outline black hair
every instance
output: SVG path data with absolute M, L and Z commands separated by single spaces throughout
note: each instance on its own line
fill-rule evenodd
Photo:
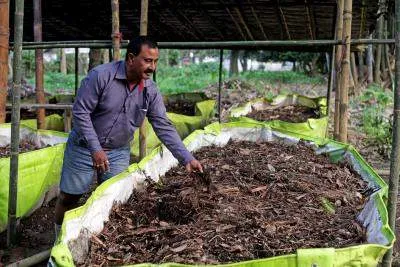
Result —
M 141 51 L 141 47 L 144 45 L 146 45 L 150 48 L 156 48 L 158 47 L 156 42 L 153 41 L 146 36 L 139 36 L 129 41 L 131 42 L 128 43 L 127 50 L 125 60 L 129 59 L 128 58 L 128 54 L 131 53 L 135 56 L 139 55 Z

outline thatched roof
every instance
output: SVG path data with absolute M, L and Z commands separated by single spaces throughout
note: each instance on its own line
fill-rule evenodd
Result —
M 336 0 L 221 0 L 217 1 L 205 0 L 149 0 L 149 15 L 148 34 L 158 41 L 198 41 L 263 40 L 333 39 L 336 11 Z M 56 1 L 42 1 L 43 33 L 43 41 L 80 40 L 109 40 L 111 33 L 111 0 L 58 0 Z M 353 38 L 367 37 L 369 28 L 376 23 L 378 0 L 353 0 Z M 120 0 L 120 27 L 124 40 L 139 34 L 140 8 L 140 0 L 131 1 L 127 0 Z M 24 36 L 24 41 L 33 41 L 33 10 L 32 1 L 25 1 Z M 10 15 L 14 13 L 14 1 L 10 3 L 11 10 Z M 13 16 L 11 16 L 11 40 L 12 38 L 12 26 Z

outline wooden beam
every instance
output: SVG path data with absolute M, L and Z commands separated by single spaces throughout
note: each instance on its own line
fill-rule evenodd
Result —
M 349 117 L 348 108 L 349 101 L 348 90 L 350 74 L 350 52 L 351 54 L 350 45 L 351 36 L 352 18 L 352 0 L 345 0 L 344 4 L 343 17 L 343 38 L 345 42 L 345 47 L 343 52 L 342 69 L 341 83 L 340 90 L 341 88 L 340 97 L 340 111 L 339 134 L 339 141 L 347 144 L 348 124 Z
M 251 5 L 250 0 L 248 0 L 248 3 L 252 6 L 250 6 L 253 16 L 255 19 L 260 30 L 262 34 L 264 39 L 267 40 L 269 39 L 267 35 L 264 30 L 264 28 L 260 20 L 259 19 L 257 14 L 254 9 L 253 5 Z M 254 2 L 254 0 L 253 0 L 253 4 Z
M 276 0 L 276 6 L 275 4 L 276 14 L 278 14 L 279 19 L 281 23 L 279 24 L 283 25 L 288 39 L 291 40 L 291 38 L 287 23 L 282 9 L 280 6 L 280 0 Z M 283 30 L 282 27 L 281 30 Z
M 43 53 L 43 49 L 35 49 L 35 83 L 36 99 L 38 104 L 45 104 L 44 83 L 44 72 Z M 42 41 L 42 7 L 41 0 L 33 0 L 34 12 L 34 41 L 38 41 L 38 42 Z M 37 115 L 37 129 L 45 129 L 45 109 L 41 108 L 36 111 Z
M 146 127 L 147 123 L 147 119 L 145 119 L 140 126 L 139 131 L 139 158 L 140 160 L 144 158 L 146 156 L 147 152 L 147 140 L 146 142 L 147 131 Z M 147 32 L 148 24 L 147 25 L 148 19 L 148 0 L 141 0 L 141 10 L 140 31 L 140 35 L 143 36 L 147 36 Z
M 119 0 L 111 0 L 112 20 L 112 34 L 113 54 L 113 60 L 116 61 L 120 60 L 120 38 L 121 40 L 119 25 Z
M 174 1 L 168 0 L 169 4 L 170 2 L 169 9 L 173 11 L 171 13 L 175 15 L 177 19 L 181 21 L 183 26 L 193 35 L 194 35 L 197 40 L 203 40 L 205 39 L 202 33 L 199 32 L 190 19 L 188 19 L 186 15 L 178 9 L 181 9 L 176 5 L 176 1 Z
M 310 0 L 305 0 L 305 5 L 308 22 L 308 26 L 310 37 L 313 40 L 317 39 L 316 38 L 316 34 L 315 19 L 312 8 L 312 5 L 310 4 Z
M 242 30 L 240 26 L 235 19 L 229 9 L 230 8 L 225 8 L 225 9 L 227 12 L 231 19 L 234 23 L 237 29 L 241 35 L 244 40 L 248 40 L 247 39 Z
M 390 161 L 390 168 L 389 185 L 387 205 L 388 215 L 388 223 L 391 229 L 395 232 L 396 226 L 399 184 L 400 166 L 400 0 L 395 0 L 395 18 L 396 22 L 395 27 L 395 35 L 396 39 L 395 48 L 395 54 L 396 58 L 395 63 L 396 66 L 395 71 L 395 84 L 393 95 L 394 95 L 393 118 L 393 126 L 392 143 Z M 395 262 L 392 266 L 393 246 L 386 253 L 382 261 L 382 267 L 398 266 Z
M 240 1 L 236 0 L 236 2 L 238 5 L 238 7 L 234 7 L 234 9 L 236 13 L 239 18 L 239 20 L 243 25 L 244 29 L 245 29 L 247 34 L 253 42 L 254 40 L 254 38 L 252 33 L 251 33 L 250 29 L 247 24 L 243 17 L 243 10 L 242 3 Z
M 334 62 L 336 76 L 335 83 L 335 100 L 334 123 L 334 137 L 337 141 L 339 138 L 339 133 L 340 111 L 340 92 L 341 92 L 340 88 L 341 84 L 340 82 L 342 74 L 341 66 L 343 45 L 337 45 L 335 48 L 335 64 Z M 344 0 L 339 0 L 337 5 L 336 22 L 336 29 L 335 38 L 341 41 L 343 34 L 343 14 Z
M 13 69 L 12 105 L 11 132 L 11 149 L 10 168 L 9 189 L 8 210 L 7 243 L 8 247 L 16 244 L 17 238 L 17 205 L 18 183 L 18 172 L 20 133 L 20 104 L 21 100 L 20 98 L 22 74 L 22 51 L 23 29 L 24 5 L 24 0 L 15 0 L 14 26 Z
M 0 123 L 4 123 L 6 118 L 6 102 L 8 90 L 8 56 L 9 50 L 8 52 L 9 46 L 9 0 L 1 0 L 0 3 Z
M 141 3 L 141 11 L 140 16 L 141 14 L 140 21 L 140 35 L 143 36 L 147 36 L 148 22 L 148 0 L 142 0 Z

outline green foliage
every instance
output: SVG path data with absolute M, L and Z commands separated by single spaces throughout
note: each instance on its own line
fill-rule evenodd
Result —
M 75 75 L 73 74 L 69 74 L 65 75 L 58 72 L 46 72 L 44 76 L 44 87 L 45 91 L 51 94 L 53 94 L 63 92 L 73 93 L 75 89 Z M 28 79 L 28 83 L 33 84 L 35 84 L 35 78 L 33 77 Z M 79 79 L 79 83 L 84 77 L 84 76 L 80 76 Z
M 159 67 L 157 71 L 157 82 L 158 86 L 162 92 L 166 94 L 173 93 L 188 92 L 201 89 L 207 86 L 218 82 L 218 73 L 219 67 L 218 63 L 202 63 L 200 64 L 193 64 L 186 66 L 180 67 L 176 66 L 172 67 L 166 66 Z M 226 72 L 225 70 L 222 77 L 226 76 Z
M 177 66 L 171 67 L 164 65 L 158 67 L 157 76 L 157 83 L 160 89 L 164 94 L 173 93 L 188 92 L 202 89 L 209 85 L 218 83 L 218 79 L 219 63 L 214 62 L 210 63 L 191 64 L 187 66 L 179 67 Z M 248 71 L 246 72 L 241 72 L 235 79 L 245 80 L 257 88 L 262 88 L 267 84 L 275 84 L 279 83 L 284 84 L 323 84 L 324 82 L 322 75 L 311 77 L 305 74 L 291 71 L 276 71 L 272 72 L 260 71 Z M 227 75 L 227 71 L 223 69 L 223 80 Z
M 360 107 L 362 110 L 361 129 L 368 135 L 368 142 L 378 146 L 379 153 L 388 158 L 390 153 L 392 134 L 392 123 L 393 119 L 392 115 L 393 99 L 393 93 L 390 91 L 386 91 L 377 85 L 370 85 L 356 101 L 360 101 Z
M 258 80 L 264 81 L 266 83 L 271 83 L 300 84 L 324 84 L 323 76 L 319 76 L 311 77 L 303 73 L 290 71 L 273 71 L 269 72 L 263 71 L 248 71 L 240 73 L 239 77 L 243 79 L 255 81 Z

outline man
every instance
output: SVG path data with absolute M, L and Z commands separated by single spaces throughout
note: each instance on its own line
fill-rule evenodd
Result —
M 82 82 L 73 107 L 73 117 L 74 127 L 69 136 L 66 147 L 60 184 L 60 192 L 56 206 L 55 217 L 56 236 L 61 226 L 65 211 L 75 208 L 80 197 L 89 190 L 94 172 L 97 171 L 99 182 L 103 182 L 126 169 L 129 163 L 130 148 L 129 144 L 146 115 L 159 138 L 186 169 L 188 172 L 197 171 L 203 172 L 201 165 L 184 146 L 176 130 L 166 116 L 166 111 L 161 95 L 154 82 L 150 78 L 151 74 L 155 71 L 159 54 L 157 45 L 145 37 L 138 37 L 129 43 L 125 60 L 101 65 L 93 69 Z

